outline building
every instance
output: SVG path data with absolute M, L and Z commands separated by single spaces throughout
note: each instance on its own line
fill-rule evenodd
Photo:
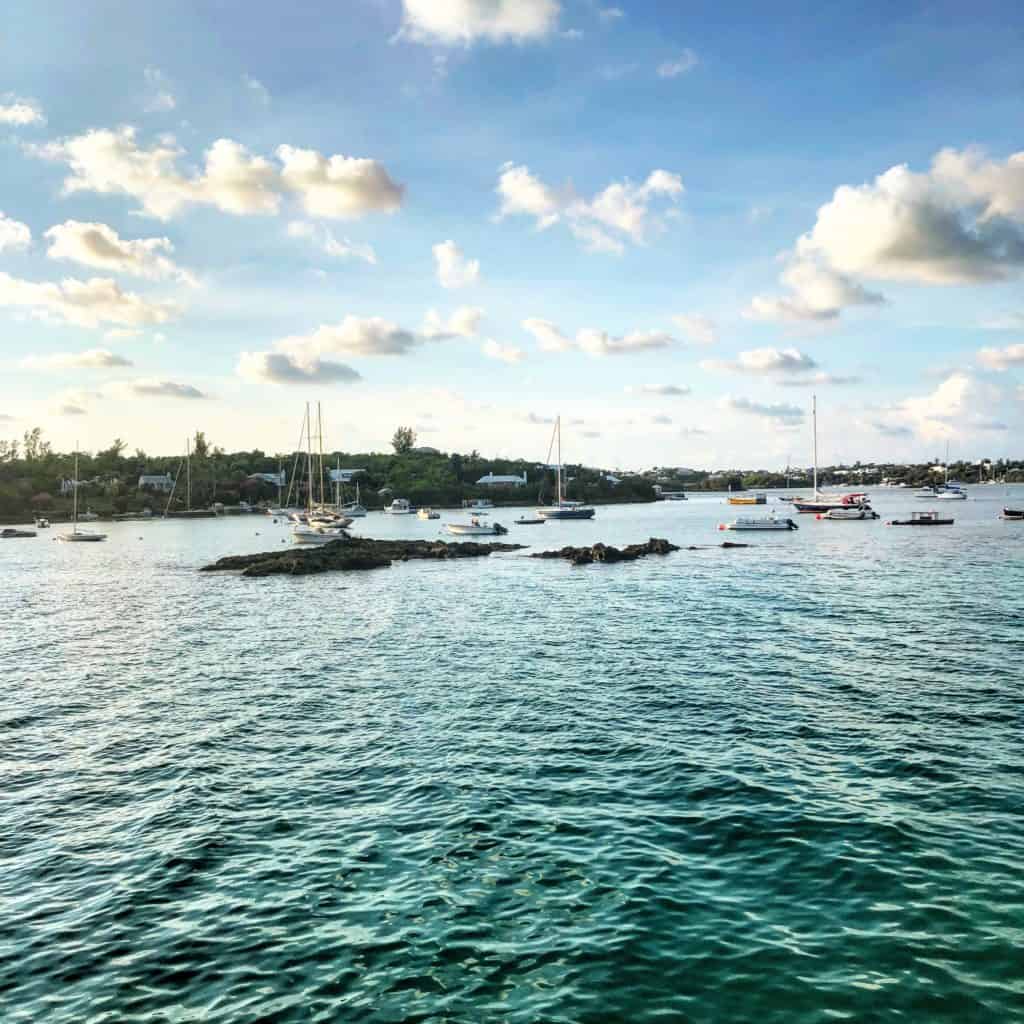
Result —
M 476 482 L 478 486 L 517 487 L 525 486 L 527 482 L 527 476 L 525 472 L 521 475 L 497 475 L 493 473 L 489 473 L 480 478 Z
M 328 474 L 330 483 L 348 484 L 358 475 L 366 472 L 364 468 L 344 469 L 329 469 Z
M 261 480 L 269 484 L 280 487 L 286 486 L 286 471 L 282 470 L 278 473 L 257 473 L 249 474 L 247 480 Z
M 146 489 L 158 491 L 169 492 L 174 488 L 174 479 L 169 473 L 155 475 L 140 475 L 137 487 L 141 490 Z

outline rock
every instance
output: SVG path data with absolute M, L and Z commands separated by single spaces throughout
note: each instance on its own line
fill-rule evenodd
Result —
M 389 567 L 393 562 L 414 559 L 449 559 L 487 556 L 492 553 L 519 550 L 524 545 L 473 542 L 449 543 L 426 541 L 379 540 L 348 536 L 318 547 L 297 547 L 282 551 L 265 552 L 249 555 L 227 556 L 210 565 L 202 567 L 201 571 L 240 571 L 243 576 L 254 578 L 280 574 L 303 575 L 334 571 L 358 571 Z
M 624 561 L 632 561 L 647 555 L 656 554 L 662 555 L 680 550 L 677 546 L 664 539 L 652 538 L 645 543 L 629 545 L 622 550 L 600 542 L 589 547 L 574 547 L 568 546 L 558 550 L 534 553 L 531 557 L 538 558 L 561 558 L 569 561 L 574 565 L 586 565 L 595 562 L 600 562 L 612 564 Z

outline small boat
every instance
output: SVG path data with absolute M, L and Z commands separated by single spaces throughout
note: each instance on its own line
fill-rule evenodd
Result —
M 415 514 L 415 510 L 412 508 L 408 499 L 402 498 L 396 498 L 383 510 L 386 514 L 395 515 L 410 515 Z
M 531 518 L 521 517 L 513 521 L 517 525 L 543 525 L 546 521 L 544 518 L 538 517 Z
M 73 482 L 73 527 L 71 532 L 64 532 L 57 535 L 57 539 L 62 542 L 98 542 L 106 540 L 106 535 L 78 529 L 79 519 L 90 517 L 94 519 L 99 518 L 94 513 L 88 512 L 80 517 L 78 513 L 79 467 L 79 454 L 76 446 L 75 455 L 75 478 Z
M 305 524 L 299 523 L 292 528 L 292 539 L 294 543 L 320 545 L 347 538 L 349 536 L 343 526 L 332 526 Z
M 1010 521 L 1024 521 L 1024 509 L 1012 509 L 1004 507 L 1000 518 Z
M 952 485 L 948 485 L 938 490 L 934 496 L 935 500 L 966 500 L 968 497 L 967 493 L 961 487 Z
M 767 504 L 767 494 L 763 492 L 758 492 L 751 495 L 731 495 L 727 498 L 727 502 L 732 505 L 740 505 L 744 506 L 755 505 L 763 505 Z
M 773 515 L 762 517 L 739 517 L 731 523 L 720 525 L 719 530 L 748 531 L 790 531 L 799 529 L 798 525 L 790 518 L 780 519 Z
M 417 514 L 417 518 L 424 520 L 436 520 L 440 519 L 440 513 L 437 512 L 430 508 L 423 507 L 418 509 Z
M 866 505 L 864 506 L 834 507 L 823 513 L 819 513 L 816 518 L 820 520 L 841 521 L 852 521 L 875 520 L 880 518 L 879 514 Z
M 596 510 L 580 501 L 570 500 L 565 497 L 565 489 L 563 481 L 563 469 L 561 449 L 560 415 L 556 420 L 551 445 L 557 444 L 556 485 L 555 500 L 552 505 L 536 509 L 535 516 L 547 520 L 588 520 L 594 517 Z
M 479 498 L 468 503 L 464 503 L 464 507 L 470 512 L 476 514 L 486 514 L 483 510 L 489 510 L 495 507 L 493 503 L 490 499 L 483 498 Z
M 941 518 L 935 511 L 928 511 L 926 512 L 912 512 L 910 520 L 892 520 L 887 522 L 887 525 L 894 526 L 923 526 L 954 525 L 954 519 L 950 518 Z
M 687 495 L 681 491 L 670 492 L 664 491 L 660 494 L 663 501 L 683 502 L 688 500 Z
M 51 525 L 48 519 L 44 517 L 35 517 L 34 524 L 37 529 L 48 529 Z
M 473 516 L 469 523 L 448 523 L 445 528 L 449 534 L 460 536 L 501 535 L 508 533 L 507 529 L 497 523 L 482 523 L 477 516 Z
M 0 539 L 32 538 L 37 536 L 36 532 L 31 530 L 21 530 L 14 528 L 3 528 L 0 532 Z

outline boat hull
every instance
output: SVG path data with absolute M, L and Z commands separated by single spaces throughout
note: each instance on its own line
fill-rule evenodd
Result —
M 545 520 L 588 520 L 593 518 L 595 514 L 595 508 L 545 508 L 537 509 L 536 514 L 538 518 Z

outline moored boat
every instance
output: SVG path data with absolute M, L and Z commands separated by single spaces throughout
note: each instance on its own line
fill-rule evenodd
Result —
M 34 524 L 37 529 L 45 529 L 50 528 L 51 525 L 48 519 L 44 517 L 35 517 Z
M 415 515 L 417 510 L 413 509 L 408 499 L 402 498 L 394 498 L 391 503 L 384 508 L 384 513 L 392 515 Z
M 33 530 L 23 530 L 15 528 L 3 528 L 0 532 L 0 539 L 34 538 L 38 534 Z
M 423 507 L 418 509 L 417 514 L 417 518 L 424 520 L 436 520 L 440 519 L 440 513 L 437 512 L 430 508 Z
M 720 525 L 719 530 L 744 531 L 791 531 L 799 529 L 798 525 L 790 518 L 781 519 L 773 515 L 761 517 L 739 517 L 731 523 Z
M 819 513 L 816 518 L 820 520 L 841 521 L 853 521 L 876 520 L 880 518 L 879 514 L 865 504 L 860 506 L 834 507 L 823 513 Z
M 767 494 L 763 492 L 758 492 L 751 495 L 741 494 L 727 496 L 727 502 L 732 505 L 748 506 L 753 505 L 763 505 L 767 504 Z
M 1000 518 L 1011 521 L 1024 521 L 1024 508 L 1020 509 L 1013 509 L 1004 507 Z
M 97 533 L 78 529 L 79 516 L 78 509 L 79 474 L 79 459 L 78 450 L 76 444 L 75 457 L 75 478 L 73 482 L 73 510 L 72 531 L 58 534 L 57 539 L 63 542 L 99 542 L 106 540 L 106 534 Z M 93 519 L 98 518 L 95 514 L 88 513 Z
M 915 512 L 911 513 L 911 518 L 906 520 L 889 520 L 886 525 L 895 526 L 923 526 L 954 525 L 954 518 L 943 518 L 933 511 L 926 512 Z
M 556 418 L 554 431 L 549 449 L 549 461 L 552 447 L 557 445 L 556 482 L 555 502 L 551 505 L 537 508 L 534 515 L 545 520 L 588 520 L 593 518 L 596 510 L 580 501 L 570 500 L 565 497 L 561 444 L 560 416 Z
M 445 528 L 449 534 L 461 536 L 503 535 L 509 531 L 500 524 L 495 522 L 483 524 L 477 516 L 472 516 L 469 523 L 446 523 Z

